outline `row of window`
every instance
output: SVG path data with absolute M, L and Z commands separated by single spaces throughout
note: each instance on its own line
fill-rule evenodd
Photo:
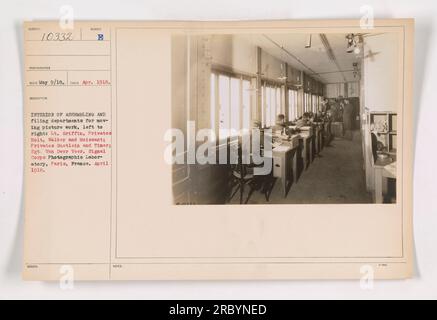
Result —
M 322 100 L 322 96 L 317 95 L 308 93 L 304 93 L 304 112 L 317 112 L 319 109 L 321 105 Z
M 211 103 L 211 127 L 218 129 L 232 129 L 237 131 L 251 128 L 251 110 L 255 102 L 252 93 L 255 89 L 251 85 L 250 80 L 240 77 L 234 77 L 222 74 L 211 73 L 211 89 L 210 93 Z M 315 112 L 319 109 L 321 101 L 321 96 L 308 93 L 304 93 L 304 99 L 303 111 L 300 111 L 298 107 L 298 90 L 288 89 L 285 93 L 283 87 L 273 84 L 263 83 L 262 88 L 262 127 L 274 126 L 277 114 L 285 114 L 285 108 L 288 107 L 288 120 L 293 121 L 302 116 L 303 112 Z M 284 94 L 288 94 L 288 106 L 283 105 L 285 100 Z

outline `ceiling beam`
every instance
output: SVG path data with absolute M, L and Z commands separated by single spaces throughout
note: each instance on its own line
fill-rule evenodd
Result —
M 344 82 L 346 82 L 346 78 L 342 71 L 339 65 L 335 55 L 329 42 L 325 34 L 320 34 L 320 38 L 322 43 L 325 48 L 325 51 L 329 59 L 330 60 L 334 63 L 337 68 L 339 73 L 342 75 Z
M 351 72 L 356 71 L 352 69 L 348 70 L 343 70 L 335 71 L 321 72 L 317 73 L 318 75 L 331 74 L 336 73 Z M 311 73 L 310 75 L 312 75 Z
M 299 63 L 314 76 L 317 76 L 321 82 L 324 82 L 324 79 L 319 76 L 320 75 L 308 66 L 301 60 L 296 56 L 288 50 L 286 49 L 281 45 L 266 35 L 263 35 L 264 37 L 276 46 L 281 50 L 283 51 L 289 56 L 295 60 Z

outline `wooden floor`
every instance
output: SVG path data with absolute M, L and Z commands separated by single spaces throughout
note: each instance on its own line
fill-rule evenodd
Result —
M 269 203 L 274 204 L 312 204 L 335 203 L 372 203 L 372 196 L 366 190 L 360 135 L 359 131 L 355 131 L 352 135 L 353 139 L 337 138 L 332 141 L 330 146 L 324 148 L 319 157 L 316 157 L 306 171 L 302 172 L 296 184 L 292 185 L 288 193 L 287 198 L 283 196 L 280 182 L 276 179 L 271 193 Z M 247 204 L 266 204 L 264 195 L 257 191 L 254 191 L 248 200 Z M 240 202 L 238 192 L 231 201 L 232 205 Z M 245 200 L 247 197 L 248 189 L 245 194 Z

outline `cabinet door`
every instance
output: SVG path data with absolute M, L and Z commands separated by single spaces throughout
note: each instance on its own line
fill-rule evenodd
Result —
M 284 165 L 282 162 L 282 157 L 276 156 L 274 156 L 273 159 L 273 176 L 276 178 L 281 178 L 281 174 L 282 166 Z
M 357 82 L 349 82 L 347 85 L 348 94 L 347 96 L 351 98 L 355 97 L 359 97 L 359 83 Z

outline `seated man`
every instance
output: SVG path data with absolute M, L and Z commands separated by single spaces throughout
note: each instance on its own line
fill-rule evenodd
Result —
M 304 113 L 302 117 L 296 122 L 296 126 L 299 130 L 301 127 L 308 126 L 310 124 L 309 121 L 309 115 L 308 113 Z
M 261 129 L 261 123 L 260 121 L 255 119 L 255 120 L 252 121 L 252 129 Z
M 272 125 L 272 130 L 273 134 L 285 134 L 286 125 L 285 122 L 285 116 L 282 114 L 278 114 L 276 119 L 276 123 L 273 127 Z

